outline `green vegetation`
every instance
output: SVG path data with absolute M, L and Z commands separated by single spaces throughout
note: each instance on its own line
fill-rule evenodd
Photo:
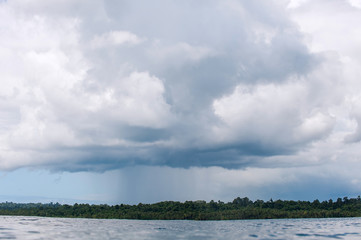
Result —
M 275 201 L 271 200 L 267 201 L 260 200 L 252 201 L 246 197 L 244 198 L 237 198 L 228 203 L 211 201 L 207 203 L 206 201 L 187 201 L 183 203 L 180 202 L 168 201 L 152 204 L 124 205 L 125 204 L 111 206 L 107 205 L 100 205 L 78 204 L 71 205 L 55 203 L 44 204 L 38 203 L 31 203 L 23 204 L 8 202 L 0 203 L 0 215 L 36 216 L 55 217 L 109 218 L 124 219 L 152 219 L 173 220 L 177 219 L 200 220 L 225 220 L 248 219 L 292 218 L 315 218 L 338 217 L 361 217 L 361 200 L 360 196 L 356 198 L 339 198 L 335 201 L 331 200 L 320 202 L 318 199 L 312 202 L 306 201 L 287 201 L 279 200 Z

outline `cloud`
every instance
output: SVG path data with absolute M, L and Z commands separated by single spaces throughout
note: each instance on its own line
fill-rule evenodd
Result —
M 348 1 L 351 5 L 352 6 L 357 8 L 361 8 L 361 1 L 357 0 L 350 0 Z
M 105 33 L 99 36 L 95 36 L 91 42 L 90 45 L 95 48 L 99 48 L 103 47 L 108 46 L 108 47 L 113 45 L 115 46 L 125 44 L 137 44 L 141 42 L 141 39 L 134 34 L 131 33 L 126 31 L 110 31 L 112 32 Z
M 315 107 L 303 101 L 308 101 L 306 97 L 309 91 L 305 84 L 295 84 L 291 83 L 278 86 L 274 84 L 257 86 L 238 86 L 231 95 L 214 101 L 214 108 L 215 114 L 221 118 L 225 125 L 217 128 L 215 135 L 227 142 L 238 142 L 241 144 L 246 144 L 252 142 L 256 143 L 261 148 L 270 148 L 270 152 L 278 149 L 286 149 L 296 145 L 305 143 L 324 138 L 328 134 L 332 131 L 334 122 L 331 116 L 327 113 L 321 113 L 316 103 Z
M 357 112 L 345 107 L 350 102 L 356 110 L 360 104 L 355 100 L 359 94 L 358 71 L 359 55 L 354 51 L 360 35 L 341 24 L 331 28 L 315 14 L 324 1 L 261 2 L 235 1 L 184 1 L 180 2 L 158 1 L 140 4 L 134 1 L 98 1 L 86 2 L 58 1 L 51 4 L 41 1 L 26 1 L 23 5 L 18 1 L 0 3 L 0 28 L 4 35 L 0 40 L 0 55 L 2 83 L 0 90 L 0 169 L 11 169 L 26 167 L 36 167 L 70 171 L 100 171 L 137 165 L 152 165 L 188 168 L 217 166 L 227 168 L 243 168 L 267 165 L 275 167 L 282 165 L 285 158 L 295 159 L 299 165 L 309 165 L 312 152 L 319 161 L 335 154 L 345 144 L 359 141 L 359 133 Z M 357 18 L 357 10 L 346 2 L 336 1 L 322 11 L 333 23 L 340 18 L 344 24 Z M 335 41 L 333 31 L 339 31 L 340 35 L 352 33 L 356 38 L 348 45 L 349 40 Z M 339 3 L 343 10 L 352 14 L 349 18 L 342 14 L 332 16 Z M 325 156 L 314 148 L 321 145 L 331 152 Z M 315 38 L 313 42 L 309 40 L 309 33 Z M 311 22 L 307 17 L 313 15 Z

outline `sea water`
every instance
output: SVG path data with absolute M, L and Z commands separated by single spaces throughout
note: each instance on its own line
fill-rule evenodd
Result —
M 183 221 L 127 220 L 52 218 L 15 216 L 0 216 L 0 239 L 114 239 L 214 239 L 321 239 L 361 239 L 361 218 L 306 219 L 248 220 L 222 221 Z

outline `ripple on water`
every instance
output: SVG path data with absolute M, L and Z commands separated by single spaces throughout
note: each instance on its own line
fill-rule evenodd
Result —
M 37 221 L 40 219 L 34 218 L 24 218 L 19 220 L 23 221 Z
M 302 233 L 298 233 L 294 235 L 302 237 L 312 236 L 310 234 Z
M 211 239 L 308 239 L 345 239 L 349 240 L 360 239 L 361 227 L 361 218 L 327 219 L 301 219 L 257 220 L 221 221 L 149 221 L 127 220 L 108 220 L 86 219 L 44 218 L 28 218 L 20 217 L 0 216 L 0 239 L 22 239 L 26 240 L 33 239 L 105 239 L 133 239 L 137 240 L 144 239 Z

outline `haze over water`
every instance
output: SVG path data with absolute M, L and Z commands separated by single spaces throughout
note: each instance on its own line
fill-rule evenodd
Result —
M 58 218 L 28 217 L 18 216 L 0 216 L 0 239 L 109 239 L 216 239 L 328 239 L 360 239 L 361 235 L 361 218 L 308 219 L 286 219 L 254 220 L 220 221 L 159 221 L 100 219 L 80 219 Z

